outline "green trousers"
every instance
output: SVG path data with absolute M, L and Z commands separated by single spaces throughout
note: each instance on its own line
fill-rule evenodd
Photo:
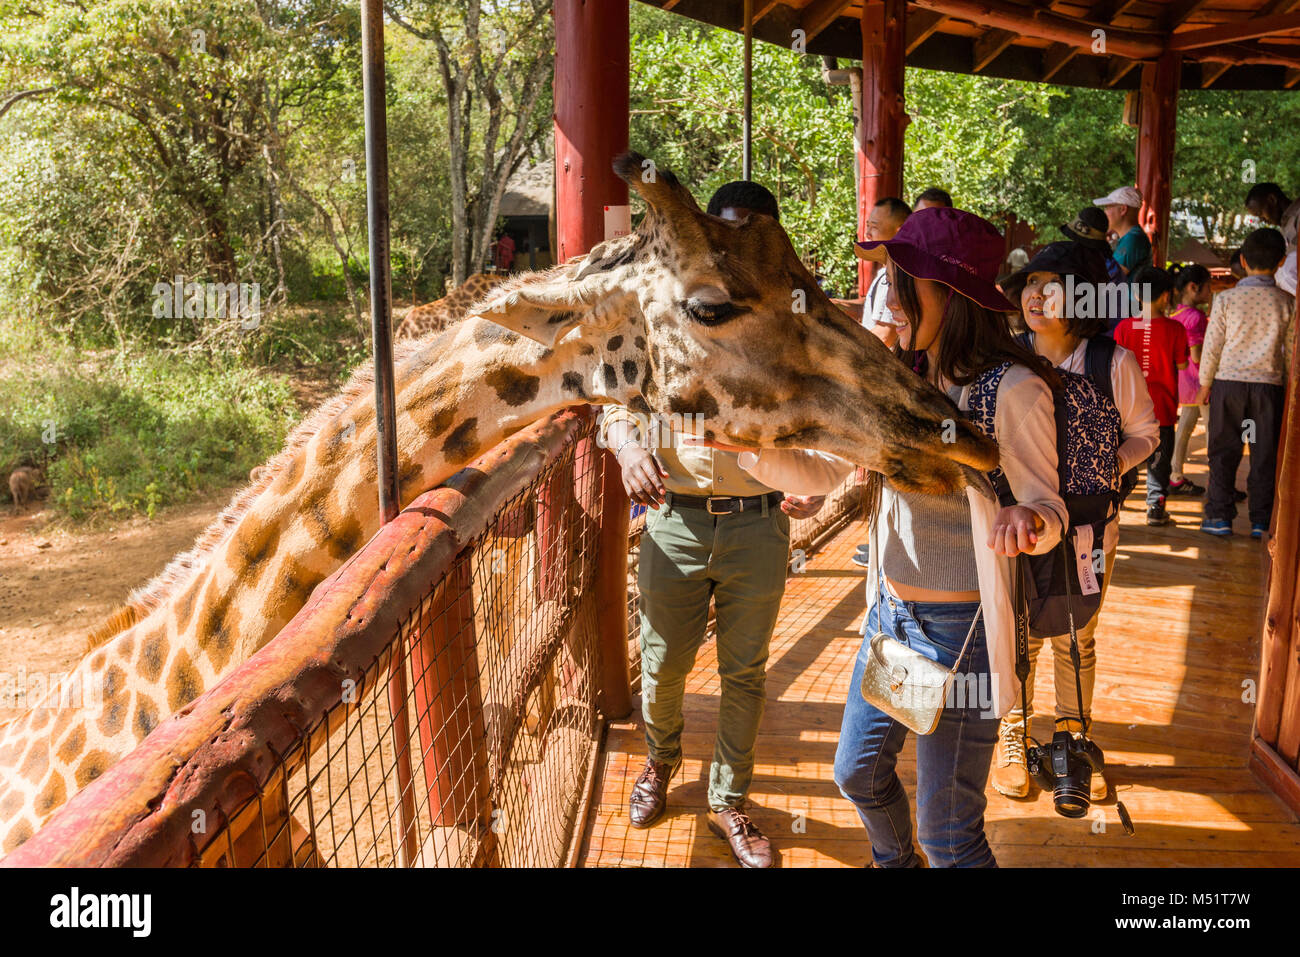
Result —
M 764 704 L 766 668 L 769 646 L 785 585 L 789 545 L 789 517 L 777 506 L 715 517 L 703 509 L 672 507 L 670 494 L 666 504 L 648 513 L 646 531 L 641 541 L 638 568 L 640 599 L 643 713 L 649 755 L 658 762 L 675 763 L 680 759 L 685 682 L 705 633 L 711 596 L 716 606 L 718 668 L 721 686 L 718 725 L 708 789 L 709 806 L 715 811 L 743 802 L 752 779 L 755 744 Z

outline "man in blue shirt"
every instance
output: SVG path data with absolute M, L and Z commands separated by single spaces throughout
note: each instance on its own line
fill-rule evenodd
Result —
M 1138 213 L 1142 203 L 1141 193 L 1135 188 L 1126 186 L 1116 189 L 1106 196 L 1093 201 L 1095 206 L 1101 207 L 1106 215 L 1110 231 L 1120 237 L 1113 251 L 1114 258 L 1127 276 L 1143 265 L 1152 265 L 1151 244 L 1145 232 L 1138 223 Z

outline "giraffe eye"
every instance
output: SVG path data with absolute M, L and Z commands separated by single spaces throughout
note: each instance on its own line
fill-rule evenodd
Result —
M 740 314 L 742 310 L 732 303 L 726 301 L 714 303 L 708 302 L 698 298 L 692 298 L 682 302 L 682 309 L 691 319 L 705 325 L 718 325 L 731 319 Z

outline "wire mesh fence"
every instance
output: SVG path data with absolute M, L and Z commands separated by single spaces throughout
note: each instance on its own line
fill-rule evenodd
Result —
M 569 410 L 535 423 L 484 455 L 441 488 L 422 495 L 322 584 L 277 638 L 159 727 L 126 757 L 77 795 L 6 862 L 19 866 L 553 866 L 572 862 L 595 772 L 603 694 L 621 711 L 617 657 L 627 648 L 634 688 L 639 682 L 636 561 L 645 518 L 633 516 L 625 539 L 621 508 L 605 510 L 604 493 L 618 485 L 594 439 L 591 415 Z M 813 519 L 792 522 L 792 547 L 810 549 L 853 514 L 858 499 L 856 477 L 837 490 Z M 624 572 L 629 586 L 625 632 L 607 616 Z
M 440 577 L 428 584 L 364 674 L 342 682 L 330 706 L 273 758 L 267 778 L 237 810 L 218 805 L 213 820 L 195 829 L 193 864 L 221 867 L 558 866 L 564 863 L 593 766 L 597 741 L 597 611 L 593 591 L 603 463 L 587 428 L 576 433 L 534 480 L 497 509 L 486 529 L 463 548 Z
M 236 814 L 222 818 L 199 858 L 206 866 L 557 866 L 563 864 L 594 758 L 597 730 L 595 687 L 597 615 L 592 584 L 600 507 L 600 458 L 572 442 L 537 479 L 498 510 L 487 530 L 461 552 L 443 577 L 432 583 L 362 679 L 341 689 L 338 702 L 281 757 L 270 784 Z

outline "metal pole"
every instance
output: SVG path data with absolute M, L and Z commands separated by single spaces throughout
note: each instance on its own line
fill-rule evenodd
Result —
M 753 0 L 744 0 L 743 12 L 744 28 L 743 136 L 742 178 L 747 181 L 752 179 L 752 58 L 753 30 Z
M 395 391 L 392 347 L 387 144 L 383 15 L 382 0 L 362 0 L 361 14 L 369 256 L 370 260 L 371 324 L 374 365 L 380 523 L 385 524 L 397 517 L 400 505 L 397 477 Z M 415 827 L 409 731 L 406 708 L 405 654 L 394 655 L 388 688 L 389 705 L 392 716 L 399 791 L 399 816 L 402 835 L 399 860 L 407 866 L 414 864 L 418 852 Z
M 372 341 L 374 358 L 379 498 L 382 524 L 396 517 L 399 507 L 395 421 L 395 399 L 391 325 L 391 307 L 392 303 L 389 231 L 389 206 L 383 16 L 381 0 L 362 0 L 362 37 L 368 227 L 370 267 Z

